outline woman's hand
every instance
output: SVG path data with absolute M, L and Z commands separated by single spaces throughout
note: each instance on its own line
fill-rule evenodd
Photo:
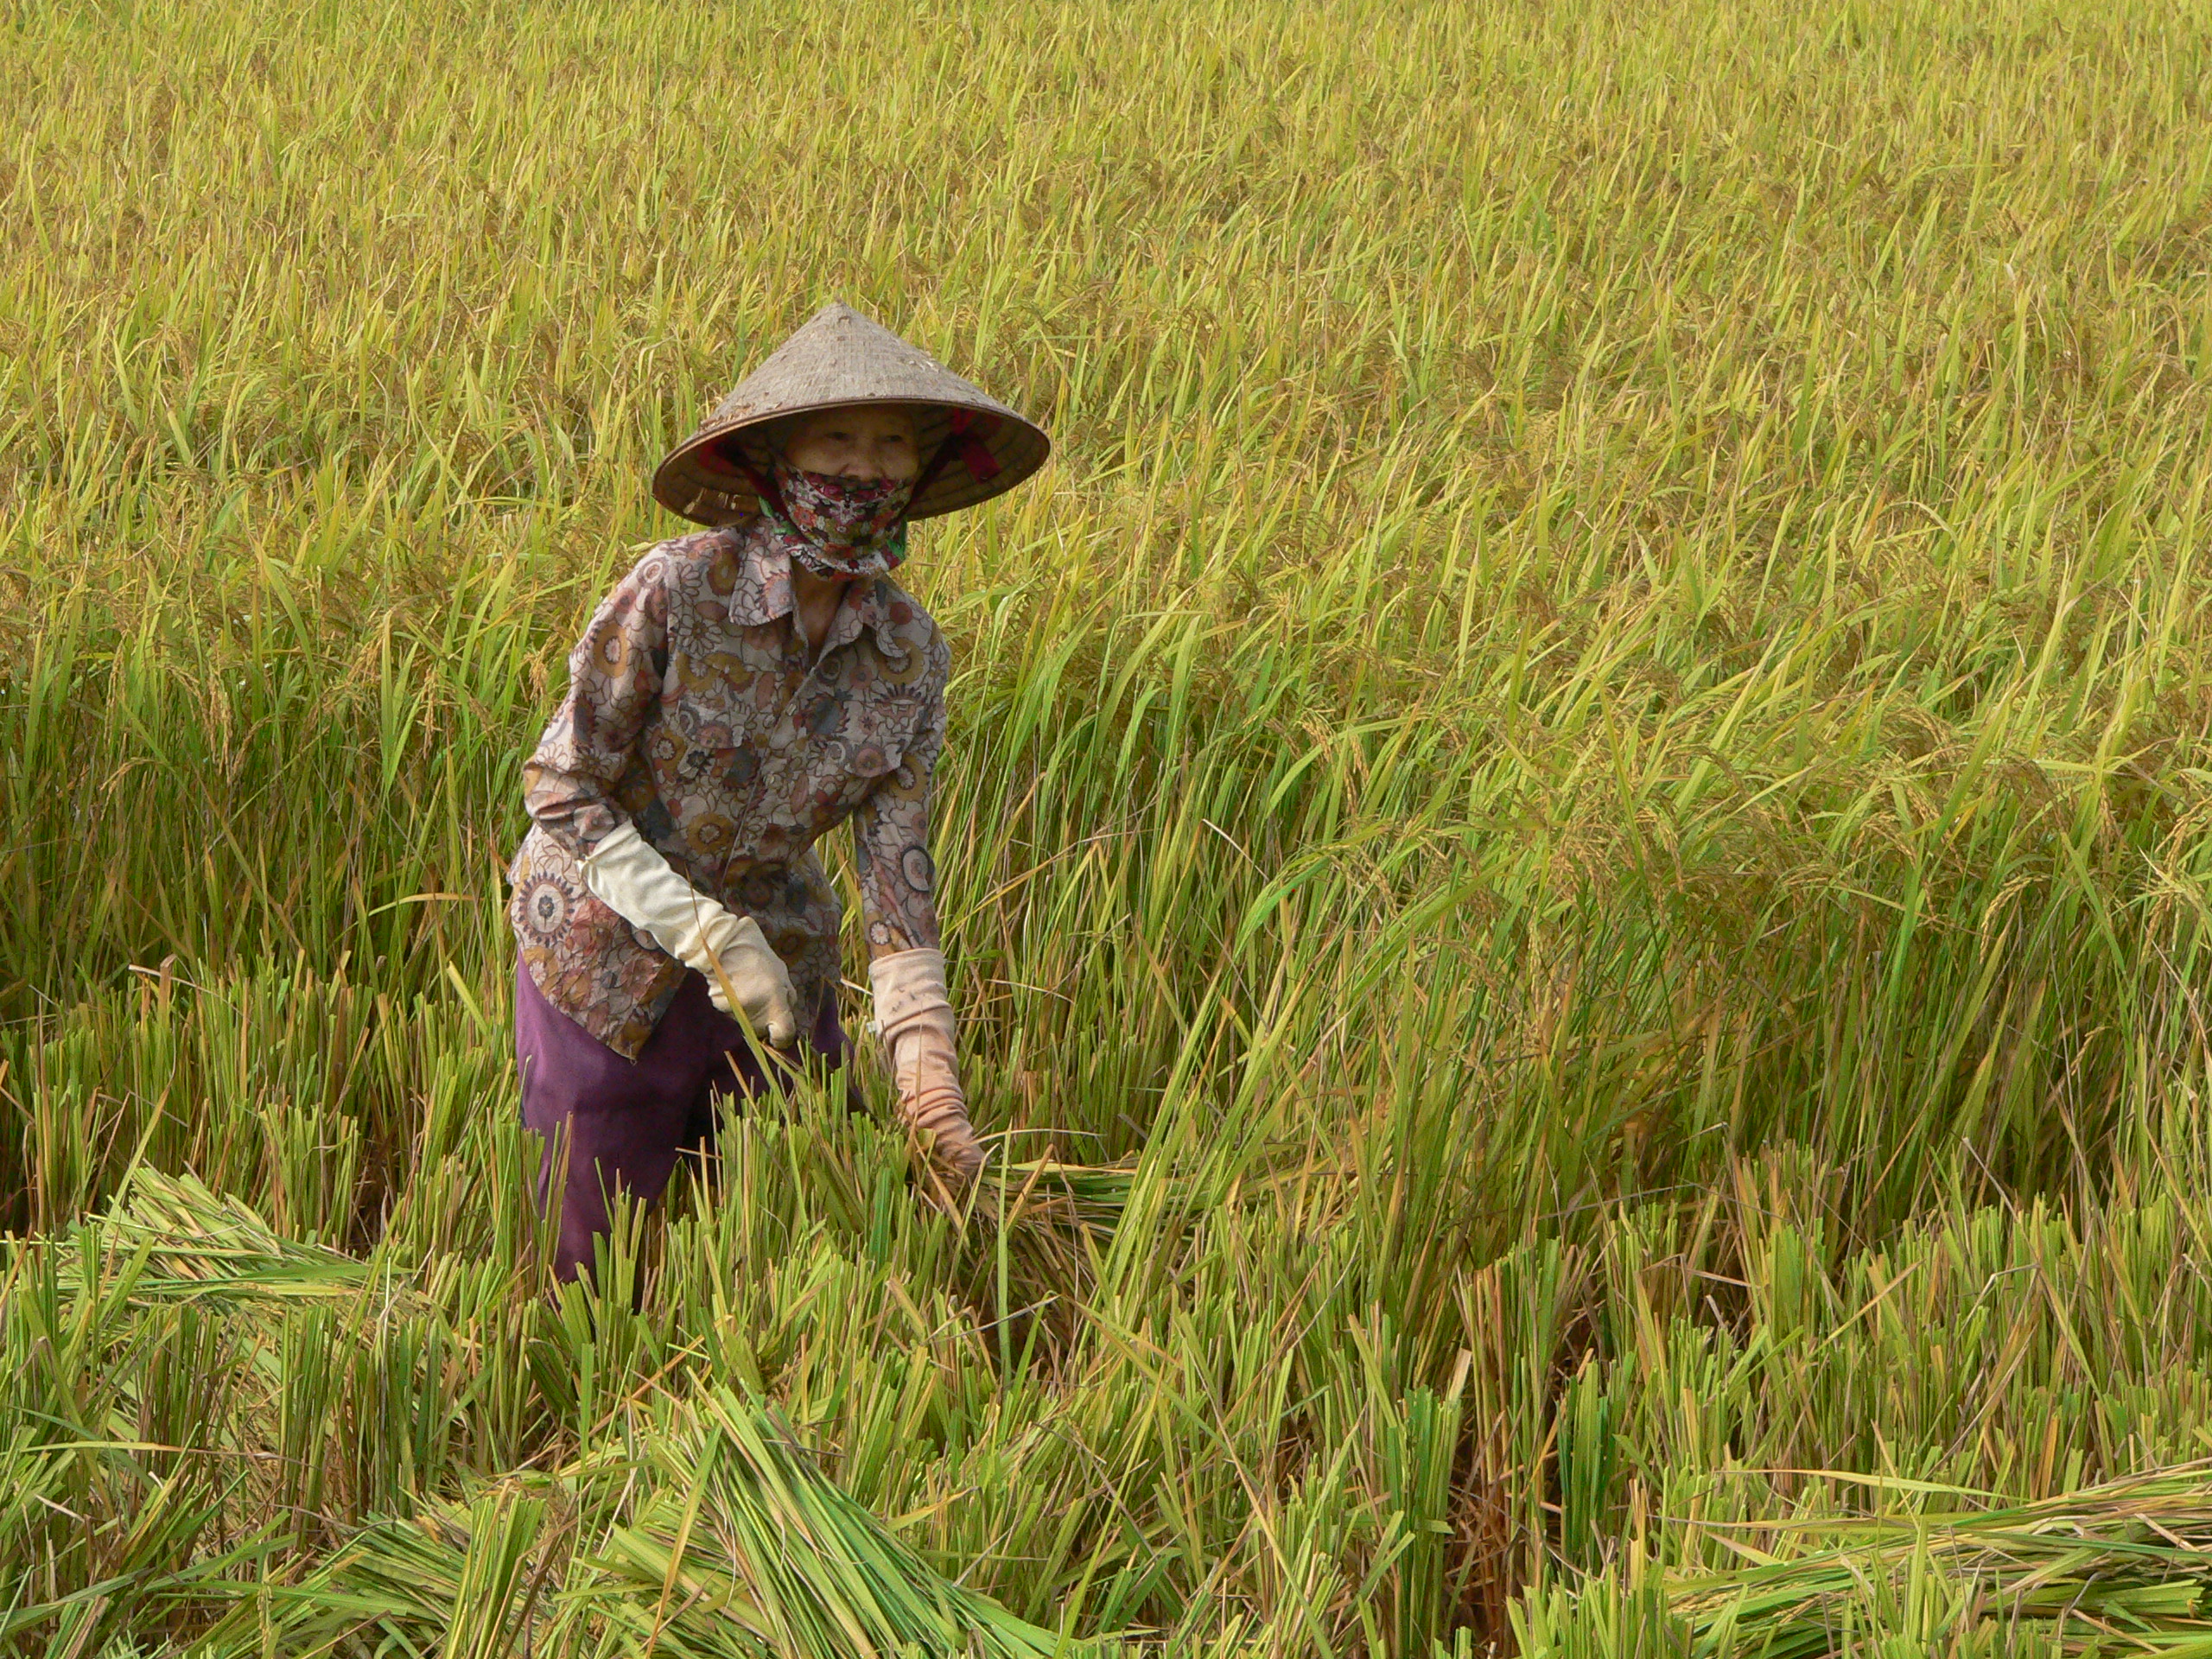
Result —
M 948 1200 L 976 1177 L 983 1158 L 968 1116 L 965 1096 L 957 1074 L 952 1011 L 945 991 L 944 955 L 935 949 L 917 949 L 880 956 L 869 963 L 879 1025 L 888 1050 L 902 1122 L 925 1140 L 933 1166 L 950 1180 L 950 1190 L 940 1195 Z
M 699 960 L 689 962 L 707 978 L 711 1003 L 722 1013 L 742 1020 L 775 1047 L 787 1047 L 797 1040 L 796 995 L 785 965 L 768 944 L 756 919 L 750 916 L 738 916 L 704 899 L 699 931 L 704 948 Z
M 891 1041 L 892 1069 L 899 1099 L 901 1116 L 910 1128 L 926 1137 L 925 1144 L 934 1163 L 951 1179 L 956 1191 L 970 1184 L 981 1169 L 982 1154 L 967 1114 L 965 1096 L 957 1075 L 950 1010 L 947 1008 L 906 1025 Z

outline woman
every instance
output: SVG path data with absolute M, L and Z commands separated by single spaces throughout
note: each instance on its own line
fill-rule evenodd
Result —
M 903 558 L 909 521 L 971 505 L 1010 487 L 1041 465 L 1050 448 L 1042 430 L 849 308 L 830 304 L 777 350 L 658 469 L 654 494 L 674 512 L 714 528 L 655 545 L 601 602 L 570 658 L 570 688 L 523 773 L 532 826 L 512 861 L 511 917 L 518 938 L 517 1039 L 526 1125 L 546 1140 L 537 1192 L 542 1210 L 566 1141 L 555 1268 L 563 1281 L 589 1269 L 616 1185 L 649 1204 L 663 1191 L 679 1151 L 711 1135 L 715 1092 L 755 1094 L 807 1048 L 841 1065 L 851 1051 L 837 1014 L 840 903 L 811 848 L 820 835 L 851 816 L 872 988 L 904 1121 L 933 1159 L 943 1203 L 981 1166 L 957 1071 L 927 838 L 930 775 L 944 740 L 949 652 L 935 621 L 887 574 Z

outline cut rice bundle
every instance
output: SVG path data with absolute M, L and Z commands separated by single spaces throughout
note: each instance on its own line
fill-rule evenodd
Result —
M 2180 1465 L 2031 1503 L 1993 1508 L 1911 1508 L 1891 1514 L 1756 1522 L 1756 1531 L 1789 1535 L 1804 1552 L 1771 1554 L 1732 1539 L 1729 1546 L 1754 1563 L 1736 1572 L 1654 1576 L 1639 1584 L 1596 1583 L 1553 1592 L 1516 1614 L 1522 1651 L 1531 1659 L 1570 1659 L 1592 1625 L 1640 1633 L 1631 1646 L 1707 1659 L 1738 1655 L 1789 1659 L 1857 1651 L 1882 1635 L 1912 1630 L 1945 1652 L 2158 1655 L 2168 1659 L 2212 1659 L 2212 1459 Z M 1840 1474 L 1827 1476 L 1911 1501 L 1975 1496 L 1923 1483 Z M 1592 1596 L 1611 1604 L 1595 1622 L 1567 1618 L 1573 1605 Z

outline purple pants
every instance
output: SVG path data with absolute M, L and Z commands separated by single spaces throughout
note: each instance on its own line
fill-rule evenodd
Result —
M 565 1128 L 569 1155 L 556 1244 L 555 1272 L 563 1282 L 593 1270 L 594 1239 L 610 1230 L 610 1192 L 619 1185 L 645 1204 L 659 1198 L 680 1152 L 710 1144 L 715 1130 L 716 1094 L 753 1097 L 769 1084 L 734 1019 L 713 1007 L 704 976 L 688 970 L 665 1014 L 633 1063 L 605 1045 L 546 1000 L 518 958 L 515 995 L 516 1038 L 524 1126 L 546 1140 L 534 1198 L 543 1214 L 560 1149 L 556 1135 Z M 838 1023 L 834 988 L 823 988 L 807 1043 L 834 1066 L 849 1063 L 852 1044 Z M 772 1052 L 768 1058 L 779 1082 L 791 1065 Z M 860 1109 L 857 1087 L 848 1081 L 848 1106 Z

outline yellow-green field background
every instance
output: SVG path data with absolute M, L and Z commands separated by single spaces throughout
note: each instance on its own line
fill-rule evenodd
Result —
M 2035 1501 L 2212 1452 L 2212 12 L 2150 0 L 938 5 L 8 3 L 0 28 L 0 1645 L 80 1656 L 375 1650 L 388 1632 L 446 1653 L 871 1651 L 835 1620 L 714 1610 L 709 1580 L 772 1605 L 739 1537 L 752 1493 L 708 1420 L 769 1399 L 830 1478 L 928 1565 L 1052 1630 L 1148 1630 L 1174 1652 L 1673 1651 L 1653 1584 L 1798 1547 L 1774 1522 L 1936 1501 L 1802 1471 L 1856 1471 Z M 899 1138 L 812 1101 L 732 1129 L 720 1195 L 679 1182 L 643 1312 L 544 1306 L 522 1196 L 501 867 L 524 827 L 518 780 L 594 600 L 672 521 L 646 491 L 657 458 L 747 365 L 828 298 L 858 305 L 1049 426 L 1055 461 L 1003 501 L 918 530 L 907 575 L 957 654 L 936 839 L 966 1077 L 1003 1156 L 1119 1164 L 1090 1247 L 1051 1217 L 957 1232 L 908 1198 Z M 1904 1651 L 2028 1651 L 2052 1629 L 1974 1621 L 1970 1585 L 1870 1576 L 1833 1605 Z

